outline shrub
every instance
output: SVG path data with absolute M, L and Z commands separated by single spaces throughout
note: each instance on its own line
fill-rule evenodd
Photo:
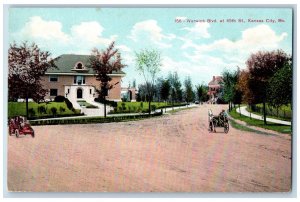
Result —
M 118 112 L 123 112 L 123 108 L 121 107 L 120 106 L 118 110 L 120 111 Z
M 141 102 L 140 105 L 141 109 L 143 109 L 143 102 Z
M 121 105 L 122 105 L 122 110 L 125 111 L 126 109 L 126 105 L 123 101 Z
M 132 108 L 133 112 L 137 112 L 137 110 L 136 106 L 133 106 Z
M 53 107 L 50 109 L 53 115 L 55 116 L 57 113 L 57 108 L 55 107 Z
M 131 106 L 128 106 L 128 111 L 131 112 Z
M 151 105 L 151 111 L 155 111 L 156 109 L 156 105 Z
M 72 110 L 73 108 L 73 104 L 68 100 L 70 99 L 65 98 L 65 102 L 69 110 Z
M 45 106 L 41 105 L 40 107 L 39 105 L 37 109 L 39 114 L 46 114 L 47 113 L 46 110 Z
M 35 112 L 33 108 L 29 108 L 28 111 L 29 116 L 32 116 L 30 117 L 35 116 Z
M 63 96 L 59 95 L 54 98 L 54 102 L 64 102 L 66 98 Z
M 60 106 L 59 110 L 61 114 L 62 113 L 65 112 L 65 108 Z

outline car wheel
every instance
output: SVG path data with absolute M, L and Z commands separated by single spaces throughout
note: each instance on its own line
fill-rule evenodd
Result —
M 9 127 L 9 134 L 11 137 L 14 133 L 14 131 L 12 127 Z
M 16 137 L 19 138 L 19 130 L 17 129 L 16 128 L 15 133 Z

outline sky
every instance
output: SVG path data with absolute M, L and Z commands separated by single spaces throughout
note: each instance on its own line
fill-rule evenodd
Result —
M 260 51 L 268 51 L 280 49 L 291 55 L 292 51 L 292 9 L 286 8 L 99 8 L 23 8 L 9 8 L 9 43 L 35 42 L 43 50 L 50 51 L 53 58 L 63 54 L 91 54 L 92 48 L 104 49 L 114 40 L 124 62 L 127 66 L 122 70 L 127 74 L 122 80 L 122 86 L 126 87 L 135 80 L 137 84 L 144 83 L 143 77 L 136 71 L 135 54 L 144 49 L 156 49 L 161 53 L 162 64 L 159 76 L 166 78 L 169 72 L 177 72 L 182 82 L 186 77 L 191 76 L 193 85 L 206 84 L 215 76 L 221 75 L 224 70 L 234 71 L 238 68 L 246 69 L 245 63 L 251 54 Z

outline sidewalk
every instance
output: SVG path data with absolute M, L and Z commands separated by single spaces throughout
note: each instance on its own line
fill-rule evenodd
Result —
M 291 123 L 292 122 L 284 121 L 280 120 L 271 118 L 266 118 L 267 122 L 269 122 L 285 125 L 289 125 L 290 127 Z M 246 106 L 242 106 L 244 107 L 236 108 L 236 112 L 239 113 L 241 112 L 242 115 L 250 117 L 250 112 L 248 112 L 246 108 L 248 107 Z M 252 113 L 251 114 L 251 118 L 261 120 L 263 120 L 263 117 L 259 115 Z

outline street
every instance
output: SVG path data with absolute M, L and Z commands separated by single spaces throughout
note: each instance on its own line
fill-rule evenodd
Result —
M 64 192 L 204 192 L 285 192 L 291 190 L 291 135 L 265 135 L 242 131 L 230 127 L 228 134 L 224 133 L 222 128 L 217 128 L 217 133 L 208 133 L 208 109 L 211 109 L 216 116 L 222 109 L 227 109 L 227 105 L 201 105 L 196 108 L 185 110 L 172 114 L 143 120 L 117 123 L 43 126 L 34 126 L 36 137 L 24 136 L 17 138 L 13 136 L 8 136 L 8 150 L 7 175 L 9 191 L 26 191 L 43 192 L 47 191 Z

